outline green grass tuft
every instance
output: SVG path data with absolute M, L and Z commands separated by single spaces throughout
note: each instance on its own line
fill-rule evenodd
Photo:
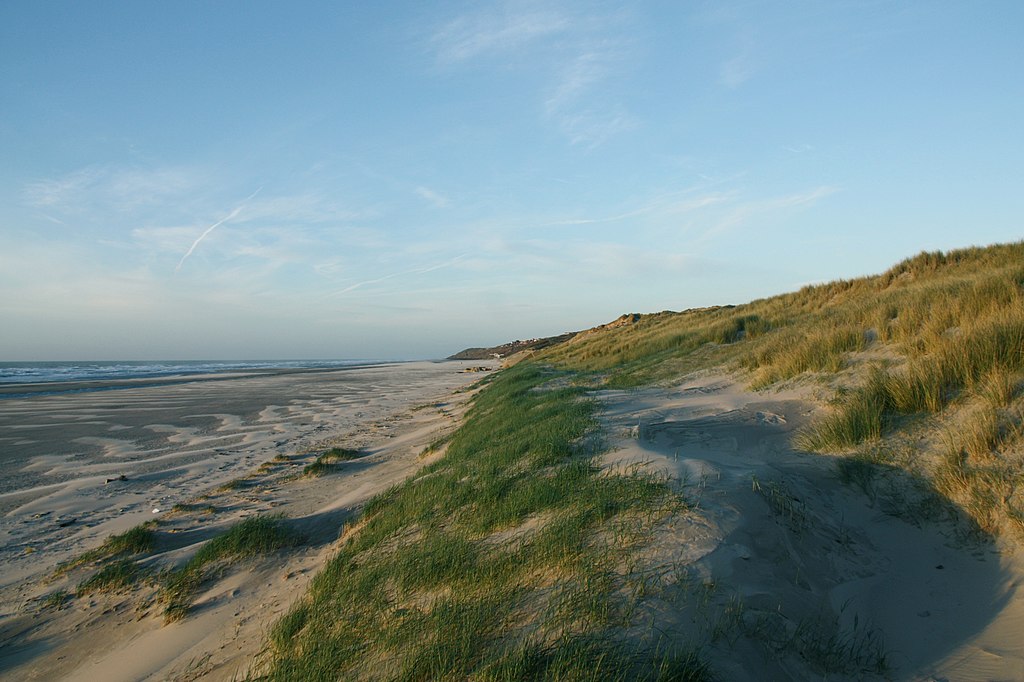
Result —
M 303 541 L 301 536 L 289 527 L 280 516 L 253 516 L 233 526 L 227 531 L 209 540 L 182 568 L 164 575 L 161 597 L 165 604 L 165 618 L 168 622 L 181 619 L 187 616 L 191 609 L 191 602 L 195 593 L 204 582 L 219 576 L 227 566 L 245 558 L 270 553 L 298 545 Z
M 338 447 L 334 447 L 321 454 L 311 463 L 303 468 L 303 476 L 315 477 L 323 475 L 330 472 L 336 463 L 355 460 L 366 456 L 366 453 L 359 450 Z
M 59 589 L 47 595 L 42 601 L 42 608 L 50 610 L 61 610 L 73 596 L 66 591 L 67 590 Z
M 55 576 L 63 575 L 73 569 L 87 564 L 107 562 L 111 560 L 128 555 L 136 555 L 149 553 L 154 549 L 156 541 L 155 522 L 149 521 L 122 533 L 109 536 L 100 547 L 88 551 L 69 561 L 61 563 L 56 569 Z
M 81 596 L 94 592 L 109 592 L 133 587 L 147 572 L 131 559 L 121 559 L 112 563 L 106 564 L 95 574 L 77 586 L 76 595 Z
M 875 370 L 864 387 L 855 391 L 832 413 L 799 432 L 794 439 L 794 444 L 801 449 L 818 452 L 847 450 L 861 443 L 877 440 L 881 437 L 886 426 L 891 400 L 888 390 L 888 377 L 882 370 Z
M 231 492 L 246 489 L 252 485 L 252 480 L 243 478 L 237 478 L 221 485 L 217 488 L 217 492 Z

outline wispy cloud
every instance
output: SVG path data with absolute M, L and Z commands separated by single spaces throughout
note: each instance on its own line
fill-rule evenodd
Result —
M 821 186 L 816 188 L 802 192 L 792 194 L 772 200 L 767 203 L 768 207 L 773 208 L 786 208 L 816 203 L 818 201 L 837 192 L 838 188 L 834 186 Z
M 603 217 L 564 219 L 543 223 L 542 226 L 577 226 L 617 222 L 647 215 L 655 215 L 665 217 L 679 215 L 693 212 L 727 203 L 733 199 L 734 195 L 722 192 L 717 192 L 691 197 L 687 197 L 676 194 L 669 194 L 652 198 L 637 208 L 617 214 Z
M 431 43 L 441 63 L 458 63 L 489 54 L 505 52 L 523 47 L 541 38 L 563 32 L 571 26 L 569 18 L 556 11 L 545 9 L 521 8 L 517 3 L 504 3 L 497 6 L 489 6 L 471 14 L 464 15 L 446 23 L 433 34 Z
M 716 71 L 708 74 L 720 86 L 730 89 L 737 89 L 753 78 L 763 65 L 767 57 L 759 36 L 764 29 L 759 3 L 721 3 L 710 3 L 695 11 L 693 18 L 706 35 L 713 36 L 719 52 L 715 54 L 718 64 Z
M 559 79 L 554 88 L 545 101 L 545 108 L 548 113 L 557 113 L 572 105 L 590 89 L 607 77 L 609 56 L 607 53 L 591 50 L 579 55 L 563 68 Z
M 99 168 L 89 168 L 77 171 L 58 178 L 35 181 L 28 184 L 24 189 L 24 196 L 28 204 L 37 207 L 51 207 L 65 205 L 72 199 L 77 199 L 95 183 L 100 175 Z
M 225 204 L 225 197 L 238 191 L 237 173 L 231 169 L 214 169 L 195 167 L 145 167 L 108 165 L 86 167 L 58 177 L 32 182 L 23 187 L 22 196 L 26 204 L 40 211 L 43 217 L 56 223 L 66 223 L 72 218 L 111 226 L 121 219 L 137 225 L 191 220 L 192 216 L 210 212 Z M 237 215 L 230 219 L 283 225 L 298 224 L 340 223 L 373 219 L 379 214 L 370 206 L 352 207 L 338 201 L 336 189 L 328 187 L 307 189 L 296 193 L 256 193 L 247 201 L 244 216 Z
M 39 227 L 52 223 L 54 231 L 40 240 L 60 238 L 91 254 L 86 259 L 122 269 L 142 264 L 153 269 L 156 277 L 187 271 L 194 266 L 196 253 L 210 247 L 211 237 L 228 225 L 246 225 L 246 230 L 234 230 L 230 240 L 219 240 L 206 259 L 204 278 L 231 267 L 244 267 L 256 277 L 260 272 L 266 277 L 285 266 L 294 266 L 293 274 L 307 272 L 317 276 L 317 264 L 353 250 L 383 248 L 391 236 L 373 226 L 386 208 L 379 204 L 348 204 L 336 186 L 327 184 L 308 186 L 296 193 L 260 189 L 236 204 L 232 196 L 245 196 L 237 188 L 244 180 L 233 169 L 190 166 L 92 165 L 64 174 L 23 184 L 19 195 L 24 205 L 31 208 Z M 208 223 L 196 225 L 195 216 L 212 216 Z
M 537 95 L 543 119 L 557 127 L 572 145 L 597 146 L 613 136 L 636 126 L 637 122 L 614 91 L 614 78 L 629 60 L 622 13 L 610 14 L 573 12 L 565 8 L 552 9 L 522 2 L 506 2 L 460 16 L 446 23 L 432 35 L 430 46 L 439 64 L 447 67 L 481 63 L 487 65 L 489 59 L 503 59 L 502 67 L 517 65 L 539 76 Z
M 646 209 L 638 209 L 631 211 L 616 215 L 599 218 L 584 218 L 557 220 L 545 223 L 541 226 L 576 226 L 616 222 L 646 213 Z
M 339 204 L 328 192 L 310 190 L 295 194 L 281 194 L 268 196 L 265 192 L 258 199 L 252 200 L 245 208 L 244 219 L 248 222 L 264 222 L 278 224 L 300 224 L 345 223 L 372 219 L 378 217 L 378 211 L 369 207 L 352 207 Z
M 629 58 L 621 38 L 611 36 L 611 29 L 598 22 L 592 29 L 597 35 L 579 35 L 571 58 L 556 72 L 557 76 L 544 101 L 545 116 L 556 123 L 572 145 L 597 146 L 613 136 L 636 127 L 636 119 L 627 112 L 616 91 L 615 78 Z
M 448 260 L 430 265 L 403 270 L 378 277 L 364 280 L 357 282 L 337 291 L 327 294 L 324 298 L 337 296 L 349 293 L 358 289 L 368 286 L 404 276 L 424 274 L 453 266 L 466 258 L 470 254 L 462 254 Z
M 559 122 L 559 127 L 571 144 L 587 147 L 597 147 L 616 135 L 630 130 L 636 127 L 637 123 L 635 119 L 624 112 L 592 110 L 586 110 L 569 113 L 560 117 Z
M 257 196 L 263 188 L 261 187 L 243 201 L 225 217 L 211 225 L 195 240 L 183 256 L 175 268 L 175 272 L 179 271 L 185 262 L 203 240 L 218 227 L 238 216 L 241 212 L 247 203 Z
M 196 168 L 178 167 L 149 168 L 105 166 L 91 166 L 54 178 L 35 181 L 25 185 L 23 193 L 26 203 L 35 207 L 71 214 L 79 214 L 93 210 L 111 210 L 127 212 L 147 206 L 153 206 L 194 193 L 206 184 L 206 173 Z
M 760 219 L 771 217 L 788 210 L 812 205 L 838 191 L 835 186 L 820 186 L 805 191 L 764 199 L 740 201 L 731 206 L 724 212 L 710 228 L 705 230 L 694 242 L 698 244 L 706 244 L 723 234 L 740 226 L 756 222 Z
M 745 51 L 744 52 L 729 59 L 720 66 L 719 73 L 719 82 L 731 89 L 735 89 L 739 87 L 749 80 L 754 74 L 756 70 L 756 64 Z
M 429 188 L 424 186 L 420 186 L 415 189 L 415 193 L 436 208 L 445 208 L 449 206 L 450 202 L 448 198 Z
M 503 277 L 505 290 L 535 291 L 562 287 L 567 280 L 602 295 L 619 295 L 621 289 L 630 287 L 645 288 L 653 281 L 664 283 L 667 278 L 678 278 L 694 271 L 706 259 L 692 254 L 679 244 L 657 243 L 639 238 L 628 242 L 612 239 L 600 240 L 588 239 L 513 239 L 497 237 L 481 245 L 472 266 L 488 278 Z M 616 287 L 605 287 L 609 281 L 617 282 Z

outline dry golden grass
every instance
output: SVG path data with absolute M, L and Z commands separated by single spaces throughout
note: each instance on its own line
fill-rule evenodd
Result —
M 624 387 L 668 381 L 690 370 L 720 366 L 747 373 L 752 388 L 760 389 L 799 377 L 813 378 L 835 387 L 838 373 L 855 387 L 838 394 L 835 407 L 795 439 L 798 447 L 821 452 L 850 451 L 863 443 L 896 437 L 909 416 L 934 417 L 933 431 L 952 419 L 959 422 L 956 451 L 967 453 L 967 464 L 949 453 L 930 452 L 934 461 L 922 467 L 946 495 L 965 504 L 966 511 L 984 527 L 998 527 L 993 518 L 1012 519 L 1024 514 L 1013 482 L 1024 476 L 1024 469 L 1005 453 L 1020 441 L 1021 410 L 1007 409 L 1019 399 L 1024 381 L 1024 242 L 921 254 L 901 262 L 881 275 L 833 282 L 742 305 L 653 314 L 584 335 L 547 351 L 539 358 L 595 376 L 609 386 Z M 987 409 L 971 407 L 980 401 Z

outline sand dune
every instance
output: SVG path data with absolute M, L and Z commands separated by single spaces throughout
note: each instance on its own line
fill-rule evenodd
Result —
M 707 375 L 674 388 L 602 393 L 606 428 L 612 438 L 608 466 L 643 465 L 683 482 L 684 493 L 697 507 L 662 531 L 646 561 L 660 577 L 661 593 L 650 608 L 648 624 L 707 643 L 706 657 L 724 679 L 814 679 L 832 662 L 860 672 L 852 677 L 870 677 L 881 653 L 888 668 L 880 676 L 891 679 L 1024 680 L 1024 652 L 1018 647 L 1024 611 L 1019 588 L 1024 578 L 1024 565 L 1016 551 L 941 520 L 926 519 L 926 509 L 909 504 L 902 509 L 887 508 L 883 499 L 839 482 L 832 459 L 793 452 L 787 443 L 792 430 L 808 420 L 813 404 L 799 393 L 750 394 L 725 376 Z

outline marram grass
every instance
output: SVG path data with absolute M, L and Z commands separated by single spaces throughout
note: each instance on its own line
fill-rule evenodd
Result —
M 193 596 L 203 583 L 221 574 L 227 566 L 245 558 L 273 552 L 300 544 L 303 539 L 285 523 L 284 518 L 273 516 L 252 516 L 240 522 L 206 542 L 185 565 L 162 576 L 160 596 L 165 605 L 165 620 L 170 621 L 180 620 L 191 612 Z
M 359 450 L 337 447 L 333 447 L 317 456 L 315 460 L 303 468 L 302 475 L 310 477 L 316 477 L 321 476 L 334 470 L 337 463 L 342 462 L 356 460 L 366 455 Z
M 683 508 L 680 498 L 663 482 L 643 475 L 603 475 L 594 462 L 595 451 L 585 440 L 594 427 L 594 406 L 580 389 L 564 384 L 565 377 L 531 364 L 505 371 L 481 393 L 449 444 L 445 457 L 372 500 L 336 556 L 313 581 L 311 593 L 273 627 L 266 679 L 280 680 L 388 679 L 392 680 L 655 679 L 707 679 L 707 668 L 691 650 L 665 648 L 656 653 L 625 644 L 616 634 L 629 622 L 630 605 L 621 588 L 631 579 L 616 569 L 627 544 L 613 547 L 600 531 L 616 527 L 616 520 L 639 509 L 647 510 L 647 520 L 633 525 L 632 543 L 640 542 L 656 519 Z
M 745 373 L 752 388 L 769 389 L 800 377 L 843 388 L 823 415 L 796 437 L 795 445 L 809 451 L 851 453 L 868 444 L 902 436 L 907 428 L 925 429 L 921 436 L 931 442 L 943 440 L 938 434 L 965 409 L 968 423 L 957 427 L 967 434 L 986 431 L 991 442 L 991 417 L 970 408 L 977 400 L 1005 412 L 998 442 L 987 448 L 993 457 L 1008 464 L 1000 471 L 986 464 L 983 476 L 973 457 L 964 468 L 942 463 L 944 454 L 931 452 L 929 462 L 913 461 L 914 476 L 923 475 L 984 528 L 994 528 L 996 516 L 1017 526 L 1015 519 L 1024 516 L 1024 502 L 1010 482 L 1024 479 L 1024 466 L 1018 464 L 1021 396 L 1024 385 L 1024 242 L 921 254 L 900 263 L 881 275 L 805 287 L 795 292 L 738 305 L 623 318 L 625 322 L 585 334 L 539 354 L 538 359 L 590 374 L 595 382 L 618 388 L 672 381 L 686 372 L 716 367 Z M 984 446 L 967 444 L 976 453 Z
M 92 563 L 104 564 L 112 560 L 124 558 L 128 556 L 148 553 L 154 548 L 156 536 L 154 528 L 156 522 L 147 522 L 122 533 L 109 536 L 102 545 L 92 550 L 85 552 L 71 560 L 58 565 L 56 572 L 57 577 L 77 567 Z

